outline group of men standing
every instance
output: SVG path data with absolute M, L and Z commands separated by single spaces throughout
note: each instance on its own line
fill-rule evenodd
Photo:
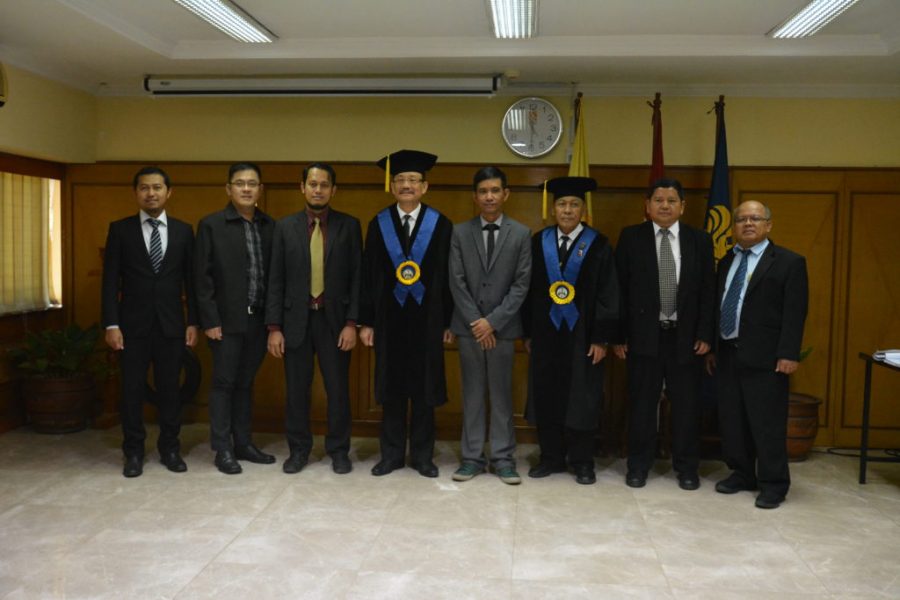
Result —
M 663 178 L 652 185 L 646 200 L 646 222 L 623 229 L 615 252 L 606 236 L 584 222 L 587 194 L 598 186 L 590 177 L 563 177 L 546 182 L 556 223 L 534 234 L 502 211 L 510 193 L 506 175 L 496 167 L 483 167 L 473 177 L 473 197 L 479 216 L 454 226 L 442 213 L 422 202 L 436 155 L 403 149 L 378 161 L 395 201 L 370 221 L 363 249 L 360 221 L 329 206 L 338 186 L 334 168 L 319 162 L 305 168 L 301 180 L 306 208 L 277 222 L 256 207 L 263 188 L 261 169 L 250 162 L 232 165 L 226 187 L 229 204 L 200 221 L 195 244 L 190 226 L 166 215 L 165 204 L 172 192 L 168 176 L 156 167 L 141 169 L 133 180 L 140 214 L 110 224 L 105 256 L 103 284 L 103 319 L 110 347 L 121 351 L 124 476 L 142 474 L 145 435 L 141 416 L 148 368 L 152 363 L 159 408 L 161 461 L 171 472 L 187 470 L 180 455 L 177 389 L 183 346 L 194 346 L 201 328 L 214 356 L 209 402 L 211 442 L 217 468 L 227 474 L 241 473 L 240 461 L 271 463 L 276 459 L 253 445 L 250 428 L 253 380 L 266 352 L 284 360 L 286 383 L 286 431 L 290 454 L 282 466 L 285 473 L 298 473 L 307 464 L 313 441 L 309 421 L 313 357 L 318 357 L 328 401 L 326 448 L 336 474 L 350 473 L 349 359 L 358 339 L 375 350 L 375 398 L 383 409 L 380 458 L 371 473 L 381 477 L 408 464 L 425 477 L 436 477 L 434 409 L 447 401 L 443 346 L 456 340 L 460 354 L 463 414 L 460 464 L 452 479 L 465 482 L 490 468 L 507 485 L 522 482 L 516 468 L 512 392 L 515 341 L 522 338 L 530 359 L 527 416 L 536 425 L 541 458 L 527 473 L 535 479 L 572 469 L 578 484 L 594 484 L 594 434 L 600 418 L 607 347 L 627 363 L 629 400 L 627 486 L 644 487 L 655 458 L 658 403 L 664 385 L 672 407 L 673 464 L 681 489 L 699 488 L 700 384 L 703 366 L 717 373 L 724 456 L 733 473 L 715 486 L 721 494 L 760 489 L 755 505 L 772 509 L 782 503 L 789 485 L 786 450 L 787 376 L 796 369 L 808 299 L 805 259 L 768 241 L 772 214 L 760 202 L 743 202 L 734 212 L 735 250 L 719 263 L 717 280 L 710 236 L 680 221 L 686 203 L 680 182 Z

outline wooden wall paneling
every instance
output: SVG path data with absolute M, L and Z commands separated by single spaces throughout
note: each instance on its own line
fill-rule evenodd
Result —
M 822 392 L 827 405 L 822 409 L 819 443 L 858 443 L 858 430 L 852 419 L 859 412 L 853 404 L 861 396 L 850 381 L 857 360 L 850 340 L 857 328 L 845 325 L 855 311 L 846 309 L 860 282 L 851 285 L 842 279 L 852 269 L 849 245 L 851 222 L 864 214 L 867 203 L 882 203 L 894 210 L 900 201 L 900 170 L 742 169 L 732 170 L 732 199 L 753 198 L 767 200 L 775 211 L 773 240 L 808 256 L 812 290 L 805 345 L 814 345 L 816 350 L 793 379 L 796 391 Z M 72 279 L 76 292 L 73 303 L 76 317 L 98 319 L 99 279 L 91 280 L 90 271 L 99 269 L 98 260 L 108 221 L 135 210 L 130 185 L 132 174 L 143 165 L 136 162 L 70 166 L 67 171 L 73 206 Z M 594 196 L 595 224 L 615 242 L 623 225 L 640 222 L 648 169 L 639 167 L 593 166 L 592 173 L 602 187 Z M 227 163 L 178 163 L 161 165 L 174 177 L 172 214 L 194 223 L 202 215 L 224 206 Z M 358 217 L 364 229 L 377 211 L 393 202 L 383 190 L 383 172 L 371 164 L 336 163 L 339 189 L 333 206 Z M 476 214 L 471 197 L 471 177 L 479 165 L 439 165 L 429 175 L 430 189 L 424 200 L 458 223 Z M 506 212 L 536 232 L 542 227 L 540 181 L 566 173 L 566 166 L 500 165 L 507 173 L 513 190 Z M 377 435 L 380 411 L 371 394 L 374 357 L 369 349 L 358 348 L 353 353 L 351 383 L 355 435 Z M 266 189 L 261 206 L 276 218 L 303 208 L 298 182 L 303 163 L 261 163 Z M 255 427 L 267 430 L 283 429 L 283 371 L 280 362 L 267 357 L 257 381 Z M 709 167 L 675 167 L 667 170 L 667 175 L 679 178 L 687 190 L 686 222 L 702 228 L 710 175 Z M 605 417 L 605 425 L 615 436 L 624 430 L 624 368 L 613 360 L 608 368 L 608 400 L 614 413 Z M 458 437 L 458 370 L 454 349 L 447 351 L 448 382 L 455 400 L 438 412 L 438 427 L 443 437 Z M 527 355 L 518 349 L 514 377 L 517 428 L 527 437 L 532 431 L 523 418 L 527 381 Z M 324 418 L 324 394 L 317 374 L 314 384 L 313 423 L 320 432 Z M 881 416 L 873 442 L 881 432 L 893 440 L 900 436 L 900 425 L 894 425 L 893 413 Z M 80 192 L 92 205 L 78 205 L 74 196 L 80 186 L 94 186 Z M 858 191 L 868 194 L 852 212 L 850 198 Z M 102 215 L 100 228 L 80 216 L 96 218 Z M 838 424 L 845 412 L 848 416 L 847 427 Z M 842 350 L 845 332 L 848 340 L 847 351 Z M 844 388 L 844 371 L 848 373 L 848 385 Z M 204 418 L 198 406 L 196 418 Z M 889 382 L 885 394 L 893 392 Z
M 900 271 L 897 267 L 897 223 L 900 223 L 900 192 L 888 193 L 876 193 L 856 190 L 850 193 L 851 215 L 850 237 L 849 290 L 847 309 L 847 336 L 845 366 L 846 372 L 843 409 L 840 416 L 838 443 L 858 446 L 864 375 L 863 363 L 857 356 L 859 352 L 873 352 L 877 349 L 900 347 Z M 900 413 L 897 409 L 897 401 L 900 397 L 900 378 L 896 373 L 877 368 L 873 370 L 870 443 L 872 447 L 900 447 Z

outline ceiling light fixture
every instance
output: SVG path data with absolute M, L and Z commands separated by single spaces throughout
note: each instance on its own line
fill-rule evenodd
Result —
M 234 39 L 245 43 L 271 43 L 278 37 L 238 6 L 229 0 L 172 0 Z
M 856 3 L 859 0 L 812 0 L 811 2 L 776 28 L 770 31 L 767 35 L 773 38 L 789 39 L 809 37 L 816 33 Z
M 538 0 L 486 0 L 493 25 L 494 36 L 498 39 L 518 39 L 531 38 L 536 34 L 537 26 L 537 8 Z

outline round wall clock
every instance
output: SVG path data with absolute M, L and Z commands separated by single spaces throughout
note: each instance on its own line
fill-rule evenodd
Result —
M 506 112 L 501 125 L 501 132 L 504 142 L 515 154 L 527 158 L 535 158 L 547 154 L 557 145 L 561 138 L 563 129 L 561 115 L 554 105 L 544 99 L 536 97 L 527 97 L 519 100 L 512 104 Z

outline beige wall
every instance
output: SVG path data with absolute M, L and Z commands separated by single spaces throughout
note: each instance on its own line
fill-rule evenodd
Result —
M 477 162 L 524 163 L 503 146 L 498 126 L 513 97 L 486 98 L 261 98 L 98 98 L 98 160 L 235 160 L 249 158 L 262 161 L 295 160 L 370 161 L 400 147 L 422 148 L 439 154 L 442 162 Z M 749 166 L 834 166 L 853 167 L 900 166 L 900 99 L 796 99 L 726 98 L 726 117 L 731 165 Z M 650 111 L 645 98 L 589 98 L 586 102 L 588 154 L 592 164 L 643 165 L 650 161 Z M 714 98 L 663 98 L 664 148 L 667 165 L 709 165 L 713 161 L 715 117 L 708 112 Z M 563 144 L 538 162 L 566 163 Z M 567 98 L 552 98 L 569 123 L 570 103 Z
M 8 65 L 9 101 L 0 111 L 0 152 L 67 162 L 122 161 L 296 160 L 369 161 L 399 147 L 423 148 L 439 154 L 442 162 L 528 163 L 508 151 L 499 137 L 499 122 L 514 97 L 477 98 L 99 98 Z M 732 166 L 900 167 L 900 99 L 818 99 L 726 97 L 726 112 Z M 646 165 L 650 154 L 650 110 L 644 97 L 599 97 L 585 99 L 590 162 L 599 165 Z M 668 165 L 709 165 L 713 162 L 715 116 L 707 114 L 715 98 L 663 96 L 664 150 Z M 535 163 L 565 163 L 565 143 Z M 569 124 L 571 112 L 569 98 L 552 98 Z
M 0 108 L 0 152 L 61 162 L 91 162 L 96 160 L 96 98 L 90 94 L 51 81 L 7 64 L 5 68 L 8 81 L 8 99 L 6 105 Z

